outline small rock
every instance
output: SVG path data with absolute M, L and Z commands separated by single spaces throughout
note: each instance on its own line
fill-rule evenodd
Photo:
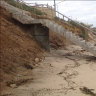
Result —
M 38 63 L 40 61 L 39 58 L 35 58 L 35 62 Z
M 25 63 L 24 66 L 28 69 L 33 69 L 33 65 L 31 64 Z
M 35 64 L 35 67 L 38 67 L 38 64 Z
M 45 61 L 43 60 L 42 58 L 41 62 Z
M 42 61 L 42 58 L 40 58 L 40 61 Z
M 45 60 L 41 59 L 39 60 L 42 62 Z
M 59 72 L 58 74 L 63 74 L 63 72 Z
M 16 88 L 18 86 L 15 84 L 10 84 L 11 89 L 12 88 Z

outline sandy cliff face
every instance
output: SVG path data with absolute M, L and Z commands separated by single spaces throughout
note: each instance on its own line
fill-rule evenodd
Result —
M 27 65 L 35 66 L 35 58 L 43 59 L 42 58 L 44 50 L 35 40 L 30 33 L 26 32 L 28 31 L 27 29 L 31 26 L 27 26 L 23 25 L 16 21 L 12 19 L 10 12 L 9 12 L 4 9 L 0 7 L 0 22 L 1 20 L 0 29 L 0 60 L 0 78 L 1 88 L 5 89 L 4 85 L 5 86 L 6 86 L 8 82 L 13 81 L 16 77 L 18 72 L 23 69 L 25 69 L 21 72 L 24 73 L 23 71 L 27 71 L 26 66 Z M 57 34 L 53 32 L 50 31 L 50 45 L 56 49 L 57 49 L 64 46 L 63 36 L 62 38 Z
M 0 78 L 0 82 L 4 82 L 3 84 L 5 85 L 7 81 L 8 81 L 12 80 L 17 71 L 17 68 L 21 66 L 24 67 L 24 63 L 25 64 L 29 63 L 34 64 L 34 59 L 37 57 L 41 57 L 42 55 L 43 50 L 40 46 L 29 33 L 25 32 L 24 33 L 23 26 L 21 28 L 18 24 L 18 23 L 11 18 L 11 14 L 4 9 L 2 8 L 0 8 L 0 14 L 1 12 L 0 19 L 1 23 L 0 28 L 0 46 L 1 44 L 0 49 L 0 76 L 1 74 Z

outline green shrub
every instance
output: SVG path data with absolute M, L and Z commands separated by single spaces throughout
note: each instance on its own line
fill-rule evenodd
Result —
M 22 9 L 26 11 L 28 11 L 32 13 L 35 13 L 37 15 L 45 15 L 45 13 L 40 11 L 40 10 L 37 9 L 30 6 L 28 6 L 25 4 L 21 4 L 18 2 L 15 1 L 17 0 L 5 0 L 6 2 L 15 7 Z
M 80 27 L 78 24 L 73 21 L 69 20 L 68 23 L 72 25 L 74 27 Z
M 87 29 L 81 28 L 82 33 L 81 36 L 83 38 L 86 40 L 88 39 L 88 32 L 85 30 Z
M 59 20 L 60 18 L 56 16 L 54 18 L 55 20 Z

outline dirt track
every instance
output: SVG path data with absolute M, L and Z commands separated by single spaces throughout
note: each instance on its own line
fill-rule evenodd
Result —
M 12 94 L 7 96 L 96 96 L 96 95 L 92 95 L 91 93 L 81 92 L 83 91 L 79 89 L 85 87 L 89 89 L 93 89 L 92 93 L 96 93 L 96 82 L 95 84 L 96 78 L 96 58 L 91 57 L 91 59 L 89 59 L 89 56 L 85 55 L 89 53 L 82 52 L 84 53 L 82 56 L 81 51 L 78 51 L 79 52 L 73 54 L 74 48 L 73 46 L 73 50 L 70 51 L 66 50 L 52 50 L 50 54 L 47 54 L 45 60 L 39 64 L 38 65 L 32 72 L 33 76 L 33 80 L 30 81 L 23 85 L 19 86 L 16 88 L 8 88 L 11 89 L 7 92 L 4 93 L 8 94 Z M 78 49 L 78 47 L 74 47 L 77 48 Z M 74 50 L 76 51 L 76 49 Z

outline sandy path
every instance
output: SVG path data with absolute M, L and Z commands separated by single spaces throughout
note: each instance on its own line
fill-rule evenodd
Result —
M 96 93 L 96 60 L 92 60 L 90 61 L 88 56 L 84 56 L 72 55 L 71 57 L 70 53 L 68 57 L 68 54 L 66 51 L 67 50 L 61 50 L 53 51 L 55 50 L 51 51 L 51 54 L 48 54 L 43 62 L 40 63 L 39 66 L 34 69 L 33 68 L 34 80 L 32 82 L 28 82 L 27 84 L 20 86 L 19 87 L 14 89 L 10 89 L 13 95 L 9 95 L 12 96 L 94 96 L 92 95 L 88 95 L 83 93 L 79 88 L 84 87 L 82 86 L 89 88 L 89 89 L 93 89 L 94 93 Z M 67 53 L 67 55 L 65 55 L 66 53 Z

